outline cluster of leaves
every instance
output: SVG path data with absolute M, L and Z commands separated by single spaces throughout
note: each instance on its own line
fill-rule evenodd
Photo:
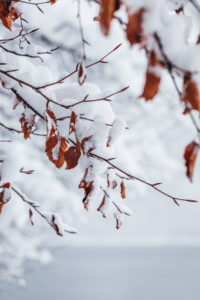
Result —
M 199 113 L 200 111 L 200 92 L 198 86 L 192 73 L 186 70 L 179 68 L 173 63 L 170 61 L 165 52 L 159 35 L 155 32 L 146 32 L 144 24 L 146 16 L 150 13 L 149 8 L 145 6 L 142 1 L 138 9 L 134 10 L 129 6 L 130 1 L 122 0 L 119 1 L 115 0 L 107 0 L 109 1 L 100 0 L 100 10 L 99 17 L 94 19 L 99 20 L 102 31 L 107 36 L 109 33 L 112 21 L 115 17 L 115 12 L 119 10 L 120 6 L 124 6 L 127 13 L 128 21 L 125 30 L 126 37 L 131 46 L 138 45 L 142 49 L 146 51 L 148 63 L 146 73 L 146 78 L 142 94 L 139 98 L 145 99 L 146 101 L 153 100 L 159 91 L 161 81 L 162 69 L 166 69 L 169 74 L 179 95 L 180 101 L 185 104 L 184 114 L 189 114 L 197 131 L 198 139 L 200 139 L 200 131 L 198 126 L 195 122 L 193 115 L 193 110 Z M 200 146 L 196 141 L 193 141 L 185 148 L 184 155 L 187 176 L 192 182 L 194 168 L 196 159 Z M 182 91 L 179 91 L 174 77 L 174 71 L 178 71 L 178 75 L 181 76 L 183 83 Z M 179 7 L 175 9 L 174 13 L 178 15 L 184 12 L 184 5 L 180 3 Z M 199 36 L 195 44 L 199 44 L 200 41 Z M 199 5 L 194 7 L 199 9 Z M 132 5 L 134 8 L 134 3 Z
M 81 117 L 81 114 L 77 115 L 72 109 L 73 105 L 83 104 L 89 102 L 101 101 L 110 102 L 109 96 L 94 100 L 88 100 L 89 94 L 81 101 L 70 106 L 61 105 L 62 110 L 70 110 L 71 114 L 69 118 L 68 126 L 65 130 L 65 135 L 59 129 L 57 117 L 53 110 L 56 107 L 50 108 L 49 101 L 59 106 L 57 102 L 47 99 L 43 92 L 39 93 L 47 100 L 46 109 L 43 115 L 36 111 L 20 94 L 20 92 L 15 90 L 11 85 L 7 84 L 6 76 L 2 76 L 1 81 L 3 87 L 13 92 L 16 97 L 16 102 L 13 109 L 20 107 L 22 112 L 19 121 L 21 125 L 21 129 L 25 140 L 29 139 L 35 132 L 36 116 L 41 118 L 46 124 L 46 135 L 45 152 L 48 158 L 58 169 L 63 168 L 67 170 L 75 168 L 80 163 L 81 158 L 85 159 L 85 167 L 83 171 L 83 177 L 79 184 L 79 188 L 84 190 L 83 204 L 85 209 L 88 210 L 89 205 L 91 198 L 103 194 L 103 199 L 97 207 L 97 211 L 101 212 L 102 216 L 106 217 L 111 205 L 113 206 L 117 230 L 122 225 L 122 215 L 131 215 L 131 211 L 124 206 L 120 206 L 115 202 L 111 200 L 111 194 L 119 185 L 119 191 L 123 199 L 126 197 L 125 192 L 125 186 L 124 182 L 127 178 L 119 176 L 112 171 L 108 163 L 108 166 L 99 171 L 94 162 L 94 158 L 102 160 L 102 164 L 106 164 L 106 159 L 96 156 L 93 151 L 98 149 L 98 129 L 89 131 L 84 134 L 80 134 L 79 129 Z M 24 202 L 31 206 L 29 210 L 29 215 L 32 225 L 34 224 L 33 219 L 33 211 L 38 213 L 51 225 L 58 235 L 63 235 L 63 231 L 72 232 L 76 231 L 68 229 L 62 230 L 63 224 L 58 215 L 53 213 L 47 214 L 41 213 L 38 204 L 30 200 L 10 182 L 6 182 L 0 187 L 2 188 L 0 203 L 1 212 L 3 207 L 11 198 L 11 190 L 17 194 Z M 1 4 L 1 19 L 2 23 L 7 29 L 11 30 L 11 25 L 18 17 L 22 18 L 22 14 L 15 10 L 15 5 L 17 1 L 6 1 Z M 103 124 L 101 130 L 105 131 L 104 137 L 106 137 L 103 148 L 112 148 L 116 138 L 116 129 L 121 121 L 116 119 L 112 124 Z M 78 85 L 82 86 L 87 78 L 83 62 L 79 62 L 76 68 Z M 3 73 L 11 79 L 14 79 L 23 88 L 24 83 L 11 75 L 10 74 L 16 70 Z M 33 172 L 21 169 L 20 171 L 29 175 Z M 30 87 L 35 90 L 35 87 L 30 84 L 25 84 Z M 123 129 L 125 123 L 121 122 L 120 128 Z M 115 51 L 118 47 L 117 45 L 111 52 Z M 54 4 L 55 0 L 48 3 Z M 119 91 L 121 92 L 126 90 L 126 88 Z M 88 119 L 90 122 L 95 120 Z M 3 160 L 2 167 L 5 164 Z
M 63 168 L 69 170 L 81 165 L 83 169 L 83 176 L 78 187 L 84 190 L 83 205 L 86 211 L 94 198 L 102 199 L 96 207 L 103 217 L 107 217 L 111 207 L 116 223 L 116 229 L 120 228 L 124 216 L 130 216 L 131 212 L 128 208 L 112 200 L 113 192 L 118 189 L 121 199 L 126 198 L 125 187 L 126 180 L 137 180 L 170 198 L 178 205 L 178 201 L 186 201 L 195 202 L 195 200 L 181 199 L 170 195 L 158 188 L 159 183 L 149 183 L 124 171 L 112 163 L 113 157 L 107 158 L 114 146 L 116 140 L 121 134 L 125 128 L 124 122 L 118 118 L 114 118 L 110 125 L 98 120 L 98 116 L 102 117 L 100 112 L 95 114 L 93 120 L 79 110 L 78 114 L 74 107 L 96 102 L 102 105 L 109 105 L 112 96 L 127 89 L 127 87 L 115 93 L 95 99 L 89 99 L 89 93 L 81 100 L 68 105 L 56 102 L 56 98 L 51 98 L 43 91 L 48 88 L 59 84 L 77 72 L 77 88 L 84 85 L 86 80 L 86 69 L 100 62 L 105 63 L 104 59 L 119 47 L 119 45 L 101 59 L 91 65 L 85 66 L 85 42 L 79 13 L 79 20 L 83 46 L 83 60 L 78 64 L 73 72 L 54 82 L 38 87 L 12 75 L 16 70 L 5 71 L 0 69 L 2 86 L 15 94 L 17 102 L 14 109 L 19 105 L 23 110 L 19 120 L 25 140 L 31 137 L 35 132 L 36 116 L 45 122 L 46 128 L 45 139 L 45 152 L 48 158 L 58 169 Z M 160 38 L 155 32 L 150 35 L 145 32 L 143 24 L 145 15 L 149 11 L 143 6 L 132 14 L 130 8 L 126 5 L 128 20 L 126 27 L 126 36 L 131 46 L 138 45 L 146 51 L 148 61 L 146 73 L 146 78 L 142 94 L 139 98 L 143 98 L 147 101 L 152 100 L 158 94 L 161 81 L 161 69 L 167 70 L 173 79 L 172 65 L 165 53 Z M 3 207 L 11 198 L 11 190 L 17 194 L 24 202 L 30 206 L 29 215 L 33 226 L 33 210 L 39 214 L 55 230 L 58 235 L 63 235 L 64 231 L 74 233 L 75 231 L 62 222 L 60 216 L 54 213 L 45 214 L 40 211 L 38 204 L 31 201 L 10 182 L 4 182 L 1 186 L 0 207 L 0 214 Z M 193 110 L 200 111 L 199 99 L 199 91 L 191 73 L 184 71 L 183 91 L 180 95 L 180 99 L 185 105 L 184 114 L 191 114 Z M 100 0 L 100 15 L 94 19 L 99 21 L 104 34 L 108 36 L 112 20 L 115 18 L 115 12 L 125 5 L 125 1 L 119 0 Z M 12 22 L 20 18 L 22 25 L 23 21 L 22 15 L 15 7 L 16 3 L 21 1 L 11 1 L 3 0 L 0 4 L 0 18 L 3 25 L 11 31 Z M 192 181 L 194 166 L 200 145 L 194 141 L 186 147 L 184 157 L 187 170 L 187 175 Z M 42 114 L 33 107 L 20 93 L 20 88 L 25 87 L 32 90 L 46 101 L 46 108 Z M 63 110 L 65 117 L 58 119 L 55 107 Z M 91 123 L 84 131 L 83 120 Z M 65 128 L 64 132 L 60 129 L 59 124 L 63 121 Z M 22 28 L 18 37 L 23 36 L 27 40 Z M 65 111 L 70 111 L 70 116 L 66 116 Z M 39 4 L 30 2 L 35 5 L 41 10 Z M 54 4 L 55 0 L 44 2 Z M 38 58 L 38 56 L 29 56 L 27 58 Z M 15 83 L 20 87 L 15 90 Z M 17 56 L 19 53 L 9 51 Z M 5 79 L 10 80 L 8 85 Z M 106 157 L 102 156 L 100 149 L 103 153 Z M 152 38 L 156 42 L 152 44 Z M 25 174 L 31 174 L 30 170 Z M 68 118 L 69 122 L 65 122 Z

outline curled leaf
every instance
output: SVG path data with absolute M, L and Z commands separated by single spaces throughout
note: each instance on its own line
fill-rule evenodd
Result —
M 72 111 L 70 119 L 69 128 L 69 134 L 70 134 L 75 131 L 75 127 L 76 117 L 77 117 L 74 111 Z
M 106 218 L 106 216 L 102 208 L 103 208 L 105 204 L 106 197 L 105 194 L 100 205 L 97 209 L 98 212 L 101 212 L 103 217 Z
M 80 86 L 81 84 L 81 87 L 84 83 L 87 77 L 86 72 L 86 70 L 82 63 L 82 62 L 78 64 L 78 82 Z
M 184 155 L 186 170 L 186 174 L 188 178 L 192 181 L 194 169 L 197 156 L 199 151 L 200 145 L 194 141 L 193 140 L 185 149 Z
M 20 121 L 22 130 L 24 134 L 24 139 L 25 139 L 29 138 L 32 130 L 33 125 L 34 127 L 35 119 L 35 114 L 33 114 L 33 113 L 29 111 L 31 110 L 26 109 L 24 113 L 22 113 L 22 115 L 19 121 Z

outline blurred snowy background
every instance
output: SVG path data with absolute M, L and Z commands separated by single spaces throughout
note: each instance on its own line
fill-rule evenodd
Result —
M 0 300 L 50 299 L 116 299 L 162 299 L 188 299 L 197 300 L 200 293 L 200 204 L 181 203 L 179 208 L 171 201 L 137 182 L 128 182 L 126 203 L 132 210 L 134 215 L 126 220 L 118 232 L 115 228 L 115 219 L 103 219 L 101 215 L 94 211 L 85 212 L 82 206 L 82 191 L 77 189 L 77 180 L 80 176 L 77 170 L 63 171 L 66 175 L 56 169 L 41 152 L 42 142 L 34 136 L 26 142 L 18 140 L 13 149 L 13 158 L 23 162 L 24 168 L 37 170 L 31 177 L 23 175 L 23 190 L 30 194 L 32 199 L 40 203 L 42 208 L 59 212 L 67 223 L 79 229 L 76 236 L 67 235 L 61 238 L 56 236 L 43 221 L 35 216 L 35 227 L 31 226 L 28 214 L 28 208 L 18 199 L 13 198 L 6 206 L 0 220 Z M 136 48 L 130 48 L 118 21 L 114 20 L 109 38 L 105 38 L 100 31 L 98 23 L 93 21 L 93 17 L 97 15 L 97 5 L 82 0 L 82 18 L 85 37 L 90 44 L 86 49 L 88 63 L 95 61 L 111 50 L 119 43 L 123 43 L 121 47 L 109 57 L 109 64 L 99 64 L 88 70 L 88 82 L 94 83 L 102 89 L 110 88 L 115 91 L 128 85 L 132 86 L 128 91 L 115 97 L 112 103 L 113 108 L 116 114 L 124 117 L 129 127 L 119 144 L 117 164 L 137 175 L 152 182 L 162 182 L 165 190 L 180 197 L 191 197 L 200 199 L 199 183 L 200 177 L 200 162 L 197 161 L 193 185 L 186 178 L 183 157 L 184 148 L 196 135 L 190 120 L 182 114 L 182 108 L 172 85 L 171 80 L 166 73 L 162 79 L 161 91 L 155 99 L 147 103 L 136 98 L 141 94 L 146 66 L 145 53 Z M 51 49 L 59 45 L 59 50 L 45 58 L 45 64 L 56 74 L 72 71 L 82 55 L 80 34 L 78 26 L 76 1 L 59 0 L 55 5 L 43 7 L 45 14 L 41 14 L 37 9 L 24 7 L 25 13 L 32 27 L 41 29 L 32 37 L 35 43 Z M 10 95 L 1 89 L 0 108 L 5 110 L 5 100 L 8 108 L 12 107 Z M 5 118 L 10 120 L 10 127 L 15 110 L 6 109 Z M 6 137 L 6 131 L 1 127 L 1 137 Z M 38 73 L 42 78 L 42 69 L 38 67 Z M 26 283 L 28 288 L 19 288 L 18 285 L 24 286 Z M 47 264 L 44 268 L 39 264 Z

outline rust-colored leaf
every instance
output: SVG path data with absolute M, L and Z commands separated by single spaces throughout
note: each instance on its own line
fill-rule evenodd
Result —
M 0 187 L 0 188 L 4 189 L 0 192 L 0 215 L 2 212 L 2 210 L 5 204 L 10 201 L 11 197 L 11 186 L 9 182 L 6 183 L 1 186 Z
M 29 215 L 30 221 L 32 226 L 34 226 L 34 223 L 32 219 L 33 213 L 31 209 L 29 209 Z
M 75 168 L 78 164 L 81 154 L 81 152 L 79 148 L 75 146 L 71 146 L 65 153 L 64 155 L 67 166 L 66 169 L 70 169 Z
M 32 130 L 33 125 L 34 127 L 35 119 L 35 115 L 30 116 L 32 117 L 27 118 L 25 113 L 22 113 L 22 115 L 19 121 L 20 121 L 22 130 L 24 134 L 24 139 L 25 139 L 29 138 Z
M 159 90 L 160 83 L 161 79 L 160 76 L 156 75 L 154 72 L 147 70 L 146 75 L 146 79 L 142 95 L 141 94 L 140 98 L 144 98 L 146 101 L 151 100 L 155 97 Z
M 125 186 L 123 180 L 120 185 L 121 191 L 121 196 L 123 199 L 126 198 L 125 190 Z
M 51 110 L 47 109 L 46 111 L 46 115 L 47 129 L 47 133 L 48 137 L 51 137 L 55 133 L 57 125 L 57 121 L 55 116 L 53 112 Z
M 145 84 L 144 86 L 142 96 L 141 94 L 140 98 L 143 98 L 147 101 L 151 100 L 155 97 L 159 90 L 161 79 L 161 77 L 157 74 L 156 69 L 159 66 L 161 66 L 158 58 L 155 51 L 153 49 L 149 54 L 149 60 L 147 69 L 146 73 L 146 77 Z
M 89 183 L 86 182 L 86 178 L 89 170 L 89 168 L 86 168 L 84 175 L 79 185 L 79 188 L 86 188 Z
M 78 64 L 78 82 L 80 86 L 81 84 L 81 87 L 84 83 L 87 77 L 86 72 L 86 70 L 82 63 L 82 62 Z
M 55 135 L 53 136 L 52 136 L 46 140 L 46 147 L 45 151 L 49 159 L 57 168 L 61 168 L 63 165 L 65 161 L 65 153 L 67 148 L 67 144 L 66 140 L 62 137 L 57 137 L 59 136 Z M 59 148 L 55 150 L 55 147 L 57 147 Z M 57 155 L 57 159 L 56 157 Z
M 90 199 L 91 193 L 92 195 L 93 187 L 93 182 L 89 182 L 91 183 L 88 183 L 86 187 L 84 189 L 85 195 L 82 201 L 84 205 L 84 207 L 87 211 L 88 210 L 88 206 Z
M 199 151 L 200 145 L 194 141 L 193 140 L 185 149 L 184 155 L 186 170 L 186 174 L 187 176 L 190 180 L 192 182 L 193 175 L 196 159 Z
M 119 0 L 100 0 L 100 12 L 98 20 L 99 20 L 102 31 L 105 35 L 108 35 L 109 33 L 111 22 L 113 18 L 114 14 L 115 11 L 118 10 L 121 4 L 121 1 Z
M 70 119 L 69 128 L 69 134 L 70 134 L 75 131 L 75 127 L 76 117 L 77 117 L 74 111 L 72 111 Z
M 186 74 L 184 80 L 183 96 L 181 100 L 190 104 L 191 108 L 195 110 L 200 111 L 200 97 L 199 90 L 196 84 L 192 79 L 190 75 Z
M 55 162 L 54 161 L 52 154 L 52 151 L 57 144 L 58 142 L 58 136 L 55 135 L 50 137 L 46 140 L 46 146 L 45 151 L 48 157 L 51 162 Z
M 104 194 L 102 201 L 100 205 L 97 209 L 97 211 L 101 212 L 103 217 L 106 218 L 106 215 L 103 213 L 102 208 L 104 206 L 106 198 L 106 197 Z
M 48 109 L 47 108 L 46 115 L 47 129 L 46 146 L 45 151 L 49 159 L 52 163 L 54 163 L 57 168 L 61 168 L 63 165 L 65 161 L 65 154 L 68 144 L 67 146 L 67 142 L 64 137 L 60 137 L 58 132 L 57 131 L 57 123 L 56 118 L 53 112 Z
M 50 0 L 51 5 L 52 4 L 56 3 L 56 0 Z
M 12 1 L 5 0 L 1 0 L 0 5 L 0 18 L 2 22 L 3 25 L 10 30 L 11 30 L 12 22 L 13 22 L 18 18 L 20 14 L 19 13 L 14 7 L 14 2 Z
M 129 17 L 126 30 L 126 34 L 127 38 L 131 45 L 137 44 L 141 44 L 145 39 L 143 31 L 143 26 L 142 26 L 145 9 L 143 8 L 141 8 L 134 13 L 135 14 L 129 15 Z
M 88 174 L 89 170 L 92 167 L 87 167 L 89 168 L 86 168 L 84 175 L 79 185 L 79 188 L 83 188 L 84 189 L 84 193 L 85 193 L 84 197 L 82 201 L 83 201 L 84 207 L 87 211 L 88 210 L 88 206 L 93 189 L 93 181 L 87 182 L 86 178 Z

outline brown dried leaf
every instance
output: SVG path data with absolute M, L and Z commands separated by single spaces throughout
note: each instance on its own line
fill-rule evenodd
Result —
M 123 199 L 126 198 L 125 190 L 125 186 L 123 180 L 120 185 L 121 191 L 121 196 Z
M 77 116 L 76 116 L 75 112 L 72 111 L 70 119 L 69 128 L 69 134 L 70 134 L 75 131 L 75 124 Z
M 146 73 L 146 77 L 145 84 L 144 86 L 142 96 L 141 94 L 140 98 L 144 98 L 147 101 L 151 100 L 155 97 L 159 90 L 161 79 L 161 78 L 156 72 L 155 68 L 159 66 L 160 66 L 160 62 L 154 50 L 152 50 L 149 55 L 149 60 L 147 69 Z
M 29 209 L 29 215 L 30 221 L 32 226 L 34 226 L 34 223 L 32 219 L 33 213 L 31 209 Z
M 46 115 L 47 129 L 47 133 L 50 138 L 53 134 L 54 134 L 56 130 L 57 122 L 56 118 L 54 114 L 51 110 L 47 109 L 46 111 L 47 117 Z M 49 120 L 51 123 L 50 125 L 52 126 L 49 126 Z M 49 128 L 50 127 L 52 128 Z
M 91 183 L 88 183 L 86 187 L 84 189 L 85 195 L 82 201 L 84 205 L 84 207 L 87 211 L 88 210 L 88 206 L 90 199 L 91 193 L 92 195 L 93 187 L 93 182 L 89 182 Z
M 82 63 L 82 62 L 78 64 L 78 82 L 80 86 L 81 84 L 81 87 L 84 83 L 87 77 L 85 68 L 84 67 Z
M 193 175 L 196 159 L 199 151 L 200 145 L 194 141 L 192 142 L 186 146 L 184 154 L 185 164 L 187 171 L 186 169 L 186 174 L 187 176 L 190 180 L 192 182 Z
M 118 10 L 121 4 L 121 1 L 119 0 L 100 0 L 100 13 L 98 18 L 102 30 L 105 35 L 108 35 L 109 33 L 111 22 L 113 18 L 114 14 L 115 11 Z
M 62 137 L 59 138 L 59 137 L 55 135 L 48 138 L 47 137 L 46 143 L 46 147 L 45 151 L 49 159 L 57 168 L 61 168 L 63 165 L 65 161 L 65 155 L 67 147 L 68 146 L 66 140 Z M 60 143 L 58 151 L 58 158 L 56 161 L 53 157 L 53 150 L 56 146 L 58 142 Z
M 186 75 L 184 79 L 184 83 L 183 96 L 181 100 L 190 104 L 192 109 L 199 111 L 200 111 L 200 97 L 199 90 L 195 82 L 192 80 L 190 75 L 186 74 Z
M 10 201 L 11 197 L 11 191 L 10 193 L 11 186 L 9 182 L 6 183 L 1 186 L 0 187 L 0 188 L 4 188 L 3 189 L 0 193 L 0 215 L 2 212 L 2 210 L 5 204 Z
M 61 168 L 63 165 L 65 161 L 65 153 L 68 146 L 66 141 L 65 138 L 62 137 L 61 138 L 57 132 L 56 134 L 57 122 L 56 118 L 53 112 L 48 109 L 47 108 L 46 113 L 47 131 L 46 146 L 45 151 L 49 159 L 52 163 L 54 163 L 57 168 Z M 58 153 L 58 159 L 54 159 L 53 154 L 54 149 L 57 145 L 59 142 L 59 149 L 57 149 Z
M 75 168 L 78 164 L 81 154 L 81 152 L 79 148 L 80 147 L 75 146 L 71 146 L 65 153 L 64 155 L 67 166 L 66 169 L 70 169 Z
M 19 17 L 20 13 L 14 8 L 14 3 L 13 5 L 12 1 L 5 0 L 1 0 L 0 7 L 0 18 L 2 22 L 3 25 L 10 30 L 11 30 L 12 22 L 13 22 Z
M 90 198 L 91 195 L 93 190 L 93 181 L 89 182 L 86 181 L 86 178 L 90 168 L 89 166 L 88 168 L 86 168 L 84 175 L 79 185 L 79 188 L 83 188 L 85 193 L 84 197 L 82 201 L 83 201 L 84 207 L 87 211 L 88 209 L 88 205 Z
M 129 15 L 129 17 L 126 30 L 126 34 L 127 38 L 131 45 L 137 44 L 141 44 L 145 39 L 142 26 L 145 9 L 143 8 L 141 8 L 134 13 L 135 14 Z
M 34 127 L 35 119 L 35 115 L 32 115 L 32 116 L 31 120 L 26 118 L 26 117 L 25 113 L 22 113 L 22 115 L 19 121 L 20 121 L 22 130 L 24 134 L 24 139 L 25 139 L 29 138 L 32 130 L 33 125 Z
M 155 97 L 159 90 L 160 83 L 161 79 L 160 76 L 156 75 L 155 73 L 148 70 L 147 69 L 145 85 L 143 91 L 142 96 L 141 94 L 140 98 L 144 98 L 146 101 L 151 100 Z
M 100 205 L 97 209 L 98 212 L 101 212 L 103 217 L 106 218 L 106 216 L 101 209 L 104 205 L 105 203 L 106 197 L 105 194 Z

